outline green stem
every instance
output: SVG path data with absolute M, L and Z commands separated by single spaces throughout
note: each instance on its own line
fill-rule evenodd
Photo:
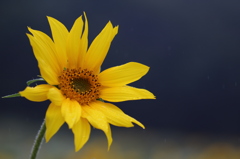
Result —
M 44 135 L 46 131 L 46 129 L 45 120 L 44 120 L 40 128 L 40 130 L 39 130 L 34 143 L 31 151 L 30 158 L 31 159 L 36 159 L 36 157 L 40 148 L 41 144 L 43 140 Z

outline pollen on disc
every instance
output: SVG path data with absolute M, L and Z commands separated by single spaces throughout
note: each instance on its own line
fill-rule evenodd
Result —
M 87 105 L 91 102 L 99 98 L 99 87 L 102 85 L 98 82 L 98 78 L 97 75 L 94 75 L 93 72 L 86 69 L 80 69 L 82 68 L 74 69 L 68 69 L 68 68 L 64 70 L 59 78 L 59 82 L 60 84 L 58 86 L 62 92 L 67 98 L 74 99 L 80 103 L 82 105 Z

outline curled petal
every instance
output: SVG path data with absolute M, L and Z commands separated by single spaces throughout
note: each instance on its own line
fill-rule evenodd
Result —
M 80 150 L 83 146 L 88 140 L 90 135 L 91 128 L 89 122 L 84 118 L 80 118 L 80 120 L 73 126 L 72 130 L 74 134 L 75 151 L 76 151 Z
M 52 103 L 51 103 L 48 108 L 47 112 L 46 113 L 46 119 L 45 117 L 46 123 L 46 135 L 45 133 L 46 142 L 48 142 L 51 138 L 59 129 L 63 124 L 64 123 L 64 119 L 61 112 L 61 107 L 57 106 Z
M 96 110 L 89 106 L 86 105 L 81 108 L 83 108 L 83 112 L 82 117 L 87 119 L 91 124 L 94 127 L 98 129 L 100 129 L 106 131 L 107 131 L 108 128 L 107 123 L 108 125 L 105 115 L 97 110 Z
M 103 113 L 95 109 L 90 106 L 87 106 L 87 105 L 83 107 L 82 106 L 83 110 L 82 117 L 87 119 L 89 121 L 92 126 L 103 131 L 105 134 L 108 140 L 108 147 L 109 149 L 112 142 L 112 139 L 111 130 L 109 125 L 107 121 L 107 119 Z
M 124 86 L 122 87 L 117 87 L 103 88 L 101 91 L 100 98 L 101 98 L 107 101 L 114 102 L 120 102 L 130 100 L 150 99 L 155 99 L 155 97 L 152 93 L 145 89 L 141 89 L 128 86 Z
M 105 70 L 99 74 L 99 80 L 102 86 L 113 87 L 123 86 L 138 80 L 148 72 L 149 68 L 148 66 L 135 62 L 130 62 L 123 65 L 118 66 L 110 68 Z
M 126 114 L 120 109 L 116 106 L 112 104 L 108 103 L 104 103 L 104 102 L 97 101 L 97 102 L 92 103 L 92 105 L 91 105 L 93 108 L 98 110 L 102 112 L 106 117 L 109 123 L 116 126 L 123 127 L 133 127 L 134 125 L 133 126 L 132 122 L 138 125 L 143 128 L 145 128 L 144 125 L 135 119 L 131 117 Z
M 63 101 L 65 98 L 60 90 L 55 87 L 51 87 L 53 88 L 49 89 L 49 91 L 47 95 L 48 99 L 52 102 L 55 104 L 53 105 L 60 106 L 61 106 Z
M 53 85 L 57 85 L 58 83 L 58 75 L 59 71 L 58 67 L 56 63 L 57 63 L 53 55 L 54 54 L 52 49 L 42 42 L 42 39 L 40 39 L 34 34 L 36 37 L 33 36 L 29 34 L 27 34 L 35 56 L 38 61 L 38 66 L 40 70 L 42 76 L 49 84 Z M 32 32 L 34 31 L 32 30 L 31 30 Z
M 49 89 L 53 88 L 53 86 L 45 84 L 40 84 L 42 85 L 38 85 L 34 87 L 26 87 L 26 89 L 22 91 L 19 92 L 21 96 L 26 98 L 31 101 L 37 102 L 41 102 L 47 100 L 48 98 L 47 99 L 47 94 L 49 90 Z
M 80 120 L 82 110 L 81 107 L 78 102 L 74 100 L 71 100 L 68 98 L 64 100 L 63 101 L 61 108 L 61 111 L 64 118 L 70 129 L 71 128 L 79 121 L 79 118 Z
M 38 60 L 42 60 L 46 62 L 49 68 L 50 66 L 58 75 L 62 70 L 58 64 L 57 58 L 56 55 L 57 54 L 56 51 L 54 44 L 52 40 L 49 36 L 42 32 L 37 30 L 32 29 L 28 27 L 28 30 L 32 33 L 33 37 L 35 40 L 37 44 L 42 50 L 41 52 L 34 52 L 35 56 Z

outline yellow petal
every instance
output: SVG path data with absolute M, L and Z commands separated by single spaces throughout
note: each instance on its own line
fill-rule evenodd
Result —
M 56 53 L 57 55 L 56 50 L 54 44 L 52 40 L 49 36 L 44 33 L 40 31 L 34 30 L 30 28 L 27 29 L 32 33 L 33 37 L 37 44 L 40 49 L 38 49 L 43 51 L 34 52 L 36 58 L 39 59 L 43 60 L 48 66 L 49 67 L 58 74 L 60 74 L 62 70 L 59 65 L 57 60 Z
M 52 103 L 51 103 L 48 108 L 47 112 L 46 113 L 46 119 L 45 117 L 46 123 L 46 135 L 45 133 L 46 142 L 48 142 L 51 138 L 59 129 L 63 124 L 64 123 L 64 119 L 61 112 L 61 107 L 57 106 Z
M 108 131 L 104 132 L 107 138 L 108 142 L 108 150 L 110 150 L 110 146 L 111 146 L 113 140 L 112 137 L 110 125 L 108 123 Z
M 48 67 L 47 66 L 44 62 L 41 63 L 38 64 L 38 65 L 40 72 L 41 75 L 45 81 L 47 81 L 48 84 L 53 85 L 57 85 L 59 84 L 58 77 L 57 79 L 58 75 L 56 74 L 54 73 L 56 72 L 51 71 L 53 70 Z
M 81 111 L 82 111 L 81 107 L 78 102 L 74 100 L 71 100 L 68 98 L 64 100 L 63 101 L 61 108 L 61 111 L 64 118 L 70 129 L 71 128 L 79 121 L 81 115 Z
M 102 112 L 106 117 L 109 123 L 116 126 L 123 127 L 133 127 L 134 125 L 133 126 L 132 122 L 138 125 L 143 128 L 146 128 L 140 122 L 124 113 L 123 111 L 116 106 L 112 104 L 108 103 L 105 103 L 103 102 L 98 101 L 91 104 L 91 105 L 93 108 L 98 110 Z
M 100 70 L 99 69 L 102 64 L 102 63 L 104 60 L 110 47 L 110 45 L 113 39 L 117 33 L 118 31 L 118 26 L 113 28 L 112 24 L 113 23 L 109 22 L 107 24 L 97 37 L 94 40 L 88 50 L 86 56 L 84 66 L 84 68 L 87 68 L 96 72 Z
M 28 37 L 31 45 L 33 49 L 34 54 L 38 61 L 38 65 L 40 70 L 40 72 L 42 76 L 47 82 L 48 83 L 52 85 L 57 85 L 58 83 L 58 71 L 57 66 L 55 69 L 55 64 L 51 64 L 50 65 L 51 61 L 50 62 L 47 55 L 43 55 L 46 54 L 42 52 L 48 52 L 46 53 L 52 54 L 51 49 L 43 45 L 41 41 L 37 38 L 36 38 L 29 34 L 27 34 Z M 54 63 L 56 62 L 52 59 L 53 60 L 52 63 Z
M 79 58 L 80 45 L 80 38 L 82 34 L 83 25 L 82 16 L 80 16 L 75 22 L 72 28 L 68 37 L 67 44 L 67 53 L 69 65 L 70 68 L 76 68 L 78 66 Z
M 52 34 L 53 39 L 55 44 L 55 46 L 57 53 L 57 58 L 62 69 L 64 69 L 67 65 L 67 60 L 66 47 L 68 35 L 69 33 L 65 26 L 60 22 L 54 18 L 47 16 L 50 26 Z
M 110 68 L 106 70 L 105 70 L 99 74 L 99 81 L 103 86 L 112 87 L 123 86 L 127 84 L 131 83 L 138 80 L 148 72 L 149 68 L 148 66 L 135 62 L 130 62 L 123 65 L 118 66 Z
M 130 100 L 150 99 L 155 99 L 155 96 L 150 92 L 145 89 L 141 89 L 128 86 L 125 86 L 121 87 L 117 87 L 107 88 L 103 88 L 100 92 L 100 98 L 102 98 L 104 100 L 112 102 L 120 102 Z
M 26 98 L 31 101 L 37 102 L 41 102 L 47 100 L 48 98 L 47 99 L 47 94 L 50 88 L 51 89 L 53 86 L 45 84 L 40 84 L 42 85 L 38 85 L 34 87 L 26 87 L 26 89 L 22 91 L 19 92 L 21 96 Z
M 82 107 L 83 111 L 82 117 L 87 119 L 90 122 L 92 126 L 98 129 L 100 129 L 106 131 L 107 131 L 108 127 L 107 124 L 108 126 L 107 120 L 104 114 L 98 111 L 87 105 L 86 105 Z
M 79 58 L 78 67 L 83 68 L 84 59 L 87 51 L 88 45 L 88 22 L 87 17 L 84 11 L 84 16 L 85 20 L 84 25 L 84 30 L 82 36 L 80 40 L 79 49 L 80 49 L 79 52 Z
M 82 107 L 83 109 L 82 117 L 87 119 L 93 127 L 94 127 L 103 131 L 105 134 L 108 140 L 108 147 L 109 149 L 112 142 L 111 130 L 109 125 L 107 121 L 107 119 L 103 113 L 97 110 L 92 108 L 91 106 L 87 106 L 87 105 Z
M 58 89 L 56 87 L 52 87 L 54 88 L 49 89 L 49 91 L 47 95 L 48 99 L 52 102 L 55 104 L 53 105 L 60 106 L 61 106 L 63 101 L 64 99 L 65 101 L 65 96 L 63 96 L 62 92 Z
M 88 141 L 90 134 L 91 129 L 90 125 L 86 119 L 82 118 L 80 118 L 80 120 L 73 126 L 72 130 L 74 134 L 75 151 L 76 151 L 80 150 L 87 141 Z

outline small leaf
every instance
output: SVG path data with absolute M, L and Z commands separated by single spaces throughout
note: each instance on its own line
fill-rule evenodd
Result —
M 36 79 L 30 80 L 26 82 L 28 86 L 33 83 L 39 81 L 46 81 L 42 78 L 38 78 Z
M 18 93 L 14 93 L 16 94 L 6 95 L 8 96 L 4 96 L 1 98 L 9 98 L 18 97 L 22 96 Z

